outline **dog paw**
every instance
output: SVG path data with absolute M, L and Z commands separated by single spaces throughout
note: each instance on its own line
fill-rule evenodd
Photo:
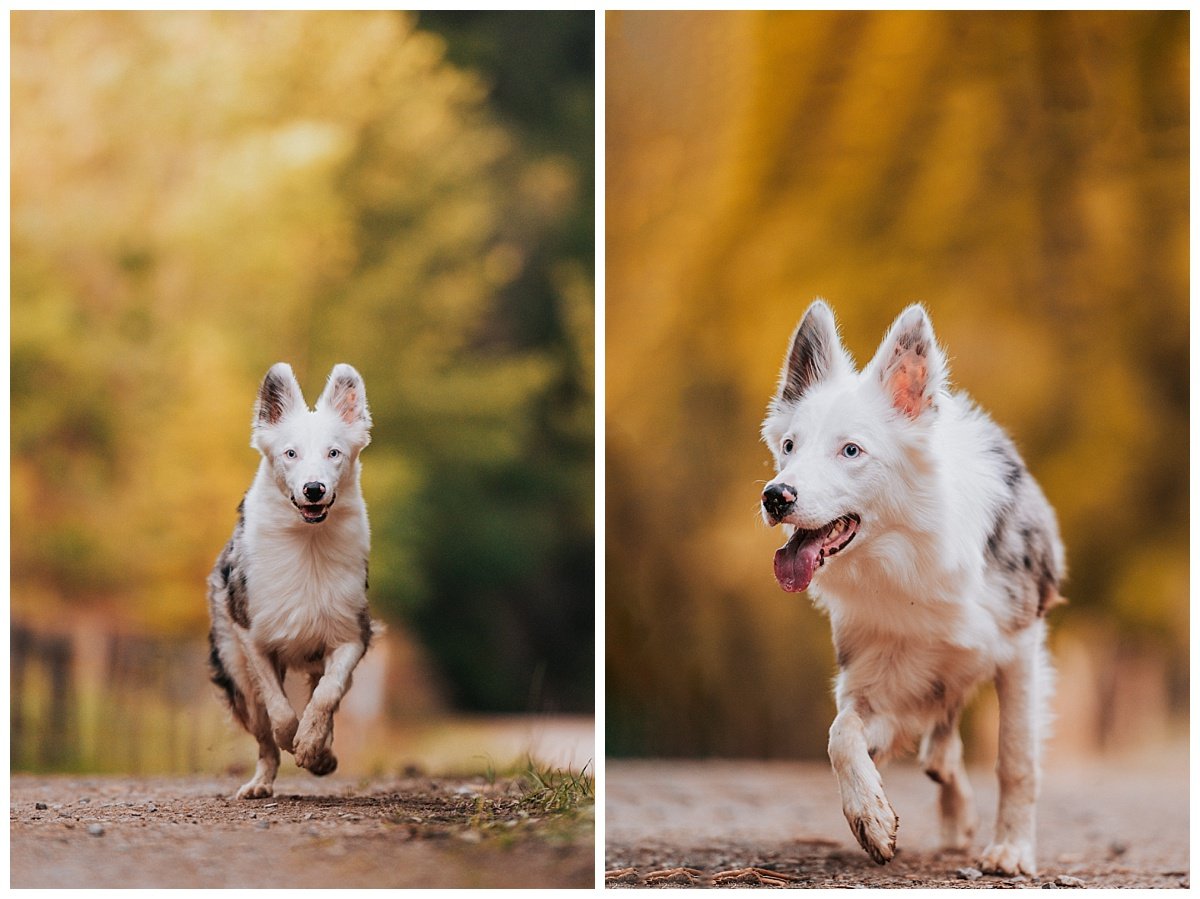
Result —
M 273 794 L 273 784 L 270 782 L 264 782 L 256 779 L 248 782 L 240 787 L 236 794 L 236 800 L 270 798 Z
M 326 750 L 305 758 L 305 763 L 300 766 L 317 776 L 324 776 L 332 773 L 336 770 L 338 763 L 336 756 L 331 752 Z
M 306 714 L 300 724 L 295 740 L 294 758 L 298 766 L 318 775 L 328 774 L 336 768 L 337 760 L 331 751 L 332 741 L 332 719 L 331 715 Z
M 894 858 L 898 828 L 898 818 L 889 802 L 882 795 L 871 800 L 869 809 L 858 812 L 844 811 L 852 831 L 862 847 L 877 864 L 885 864 Z
M 972 805 L 955 796 L 953 801 L 943 801 L 941 812 L 942 849 L 961 851 L 969 848 L 977 830 L 978 818 Z
M 1020 875 L 1036 876 L 1033 845 L 1027 841 L 994 842 L 986 848 L 979 861 L 979 869 L 985 873 L 1009 877 Z
M 942 849 L 954 851 L 961 851 L 969 848 L 973 840 L 976 830 L 976 824 L 974 820 L 943 820 L 942 825 Z

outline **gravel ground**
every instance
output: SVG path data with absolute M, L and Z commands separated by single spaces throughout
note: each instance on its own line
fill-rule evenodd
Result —
M 1185 887 L 1189 885 L 1189 755 L 1185 744 L 1137 760 L 1059 763 L 1047 769 L 1039 809 L 1039 876 L 1009 879 L 978 875 L 974 854 L 938 852 L 935 787 L 914 765 L 894 765 L 884 770 L 885 787 L 900 819 L 898 855 L 890 864 L 878 867 L 859 849 L 842 815 L 835 780 L 827 764 L 712 761 L 608 761 L 605 773 L 606 884 L 611 887 L 744 885 L 810 887 Z M 970 775 L 982 821 L 975 851 L 990 837 L 996 805 L 995 775 L 990 770 L 973 770 Z
M 297 776 L 281 776 L 272 799 L 239 802 L 230 798 L 238 779 L 12 776 L 10 787 L 10 886 L 14 888 L 409 887 L 591 887 L 595 884 L 594 824 L 589 807 L 568 817 L 542 815 L 521 804 L 513 784 L 501 781 L 413 778 L 383 782 Z

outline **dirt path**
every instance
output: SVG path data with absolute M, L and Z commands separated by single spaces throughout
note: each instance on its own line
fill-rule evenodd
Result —
M 835 780 L 827 765 L 819 763 L 608 761 L 605 773 L 606 882 L 609 886 L 696 885 L 761 883 L 807 887 L 1177 887 L 1189 885 L 1189 802 L 1187 746 L 1178 746 L 1140 761 L 1057 765 L 1048 770 L 1039 807 L 1039 877 L 1013 880 L 977 876 L 973 854 L 938 853 L 935 787 L 912 765 L 891 766 L 884 771 L 885 786 L 901 821 L 898 857 L 887 866 L 877 866 L 858 848 L 842 816 Z M 970 772 L 983 822 L 975 851 L 991 833 L 996 804 L 995 776 L 988 770 Z M 745 868 L 760 868 L 732 882 L 716 875 Z M 676 868 L 688 869 L 656 881 L 646 875 Z
M 524 802 L 512 782 L 416 778 L 383 782 L 297 776 L 279 778 L 273 799 L 239 802 L 227 798 L 237 786 L 236 779 L 94 777 L 81 778 L 13 776 L 10 791 L 10 887 L 128 887 L 132 888 L 273 887 L 592 887 L 594 883 L 594 822 L 588 806 L 567 815 L 546 814 Z

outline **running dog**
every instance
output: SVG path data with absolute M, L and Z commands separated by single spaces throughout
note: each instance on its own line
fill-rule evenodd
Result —
M 783 525 L 788 538 L 773 559 L 776 579 L 786 592 L 807 591 L 829 616 L 839 672 L 835 684 L 837 713 L 829 734 L 829 756 L 838 781 L 845 817 L 862 848 L 880 865 L 895 856 L 898 819 L 884 792 L 878 764 L 919 742 L 918 760 L 938 788 L 943 841 L 949 848 L 968 848 L 977 823 L 957 726 L 964 704 L 981 681 L 994 679 L 1000 704 L 998 773 L 1000 797 L 995 835 L 979 859 L 982 871 L 1011 876 L 1035 873 L 1035 807 L 1039 785 L 1039 756 L 1053 674 L 1045 647 L 1045 614 L 1057 603 L 1066 565 L 1055 514 L 1006 433 L 964 394 L 949 391 L 947 363 L 924 308 L 911 305 L 898 316 L 869 364 L 860 373 L 841 344 L 831 309 L 820 299 L 809 307 L 792 339 L 761 433 L 775 459 L 777 474 L 762 491 L 762 515 L 769 526 Z
M 369 617 L 367 599 L 369 527 L 360 487 L 360 452 L 368 445 L 371 422 L 362 378 L 351 365 L 335 365 L 315 409 L 309 409 L 290 366 L 279 362 L 268 371 L 260 387 L 255 405 L 251 443 L 262 455 L 257 474 L 239 506 L 237 525 L 208 578 L 212 680 L 222 689 L 234 716 L 259 743 L 255 775 L 236 792 L 237 799 L 271 797 L 282 750 L 293 753 L 297 765 L 316 775 L 330 774 L 338 764 L 332 751 L 333 715 L 350 684 L 352 672 L 380 628 Z M 290 669 L 305 677 L 309 699 L 298 718 L 283 689 L 284 676 Z

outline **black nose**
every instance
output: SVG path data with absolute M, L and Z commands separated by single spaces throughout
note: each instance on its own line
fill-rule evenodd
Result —
M 304 497 L 311 502 L 315 502 L 321 499 L 324 495 L 326 491 L 325 485 L 319 482 L 309 482 L 304 485 L 303 489 Z
M 762 497 L 763 507 L 771 518 L 777 521 L 783 519 L 796 501 L 796 491 L 791 485 L 774 483 L 768 486 L 764 491 Z

